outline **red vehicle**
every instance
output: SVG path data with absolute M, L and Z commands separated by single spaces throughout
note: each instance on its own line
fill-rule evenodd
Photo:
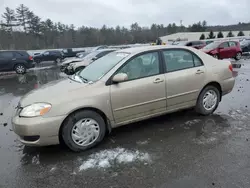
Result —
M 240 43 L 235 41 L 223 41 L 225 42 L 220 41 L 211 43 L 206 46 L 203 49 L 202 47 L 202 51 L 218 59 L 233 58 L 237 60 L 240 60 L 242 55 L 242 50 L 240 46 Z

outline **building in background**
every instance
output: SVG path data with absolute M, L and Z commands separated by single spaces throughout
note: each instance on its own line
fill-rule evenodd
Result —
M 205 39 L 206 41 L 209 36 L 210 32 L 181 32 L 173 34 L 172 34 L 160 37 L 163 43 L 168 43 L 172 41 L 189 41 L 200 40 L 201 35 L 203 34 L 205 35 Z M 232 33 L 235 37 L 230 37 L 231 40 L 235 39 L 250 38 L 250 31 L 241 31 L 243 32 L 245 36 L 238 37 L 237 34 L 238 36 L 239 31 L 231 31 Z M 214 31 L 213 33 L 215 37 L 213 40 L 220 40 L 223 38 L 217 38 L 219 31 Z M 227 36 L 230 31 L 222 31 L 224 38 L 227 38 Z

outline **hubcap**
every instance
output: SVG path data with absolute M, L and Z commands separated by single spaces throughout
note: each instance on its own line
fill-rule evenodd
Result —
M 90 145 L 96 141 L 100 133 L 100 128 L 98 123 L 94 120 L 90 118 L 86 118 L 77 122 L 73 127 L 71 133 L 72 141 L 73 139 L 74 143 L 80 146 L 86 146 Z
M 25 68 L 22 66 L 20 65 L 16 67 L 16 71 L 19 73 L 24 73 L 25 72 Z
M 212 90 L 210 90 L 206 92 L 203 98 L 203 106 L 206 110 L 210 111 L 210 110 L 214 109 L 217 103 L 218 98 L 216 92 Z
M 242 58 L 241 57 L 241 53 L 238 53 L 236 57 L 238 59 Z

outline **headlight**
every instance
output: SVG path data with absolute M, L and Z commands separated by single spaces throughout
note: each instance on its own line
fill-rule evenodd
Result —
M 20 113 L 20 116 L 25 117 L 32 117 L 41 116 L 45 114 L 51 109 L 51 105 L 47 103 L 34 103 L 34 104 L 27 106 L 22 109 Z

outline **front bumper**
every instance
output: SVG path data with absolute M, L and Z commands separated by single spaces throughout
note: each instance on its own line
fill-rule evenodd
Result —
M 66 117 L 65 116 L 47 117 L 41 117 L 25 118 L 17 116 L 14 116 L 12 120 L 13 131 L 20 137 L 20 140 L 23 144 L 31 146 L 40 146 L 55 145 L 59 144 L 59 130 L 61 125 L 63 121 Z M 35 140 L 33 139 L 29 139 L 31 138 L 35 138 Z

